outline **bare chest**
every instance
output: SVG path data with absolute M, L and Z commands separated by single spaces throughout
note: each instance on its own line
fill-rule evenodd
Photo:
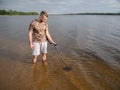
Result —
M 38 31 L 44 31 L 46 27 L 45 23 L 41 23 L 37 22 L 36 23 L 34 26 L 34 28 Z

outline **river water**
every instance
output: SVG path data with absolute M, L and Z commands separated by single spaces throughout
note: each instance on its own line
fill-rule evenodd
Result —
M 27 32 L 28 32 L 28 27 L 31 21 L 39 17 L 37 16 L 0 16 L 0 73 L 0 90 L 120 90 L 120 23 L 120 16 L 98 15 L 50 15 L 47 22 L 49 27 L 49 31 L 53 39 L 57 42 L 58 46 L 59 54 L 63 56 L 63 60 L 67 66 L 72 68 L 72 70 L 68 71 L 63 70 L 64 65 L 58 55 L 55 47 L 48 44 L 48 50 L 47 59 L 48 65 L 43 65 L 42 62 L 41 57 L 38 58 L 37 65 L 33 66 L 31 61 L 32 57 L 30 48 L 29 48 Z

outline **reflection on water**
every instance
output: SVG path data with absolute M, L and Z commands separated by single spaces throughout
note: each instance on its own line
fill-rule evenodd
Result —
M 49 26 L 49 30 L 51 34 L 54 39 L 58 44 L 60 54 L 64 57 L 64 62 L 73 69 L 67 72 L 63 69 L 64 65 L 59 58 L 55 49 L 55 47 L 48 45 L 48 52 L 47 57 L 48 65 L 44 65 L 39 57 L 36 65 L 32 65 L 32 60 L 31 51 L 28 44 L 27 33 L 28 26 L 31 21 L 38 16 L 0 16 L 0 20 L 3 22 L 0 22 L 0 43 L 1 41 L 0 48 L 0 89 L 3 90 L 99 90 L 97 89 L 104 90 L 119 90 L 120 88 L 120 44 L 120 20 L 119 16 L 96 16 L 88 15 L 90 16 L 84 15 L 50 15 L 48 21 Z
M 42 64 L 40 68 L 38 64 L 34 64 L 36 65 L 33 65 L 33 72 L 34 76 L 33 74 L 34 78 L 35 86 L 36 86 L 39 88 L 37 89 L 42 88 L 40 89 L 44 88 L 42 89 L 44 90 L 46 86 L 50 84 L 50 80 L 48 76 L 47 66 L 43 64 L 43 66 Z M 40 70 L 41 67 L 42 70 Z M 35 87 L 35 88 L 36 88 L 37 87 Z

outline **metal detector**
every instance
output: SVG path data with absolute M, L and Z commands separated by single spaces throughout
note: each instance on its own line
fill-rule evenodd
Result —
M 57 45 L 55 47 L 59 58 L 62 62 L 64 65 L 63 70 L 68 71 L 70 71 L 72 68 L 67 65 L 64 61 L 63 57 L 59 52 Z

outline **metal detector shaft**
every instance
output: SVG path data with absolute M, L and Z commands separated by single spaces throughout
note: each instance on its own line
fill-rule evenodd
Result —
M 57 51 L 57 53 L 60 59 L 65 66 L 66 67 L 67 67 L 66 63 L 65 63 L 63 58 L 61 54 L 60 54 L 57 46 L 55 46 L 55 47 Z

